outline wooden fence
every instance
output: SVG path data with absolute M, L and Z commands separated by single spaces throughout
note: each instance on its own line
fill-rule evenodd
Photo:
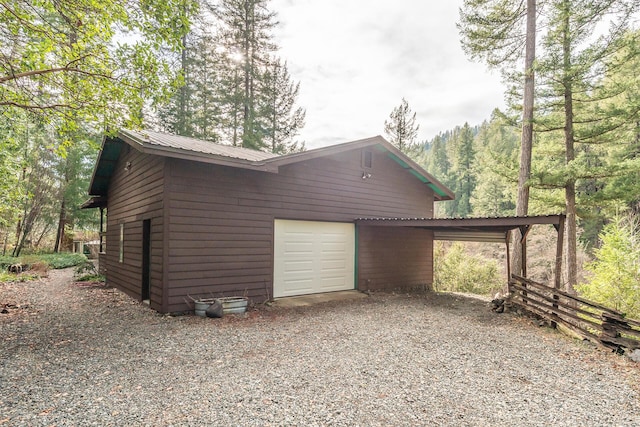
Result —
M 624 314 L 599 304 L 554 288 L 513 274 L 509 282 L 510 302 L 519 306 L 552 322 L 552 325 L 562 325 L 582 337 L 596 343 L 618 351 L 640 349 L 640 321 L 632 319 L 625 318 Z

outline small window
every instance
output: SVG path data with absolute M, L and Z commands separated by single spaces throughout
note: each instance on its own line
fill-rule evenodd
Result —
M 124 222 L 120 224 L 119 245 L 119 262 L 123 264 L 124 256 Z
M 362 155 L 362 167 L 368 169 L 372 168 L 373 157 L 373 153 L 371 151 L 365 150 Z

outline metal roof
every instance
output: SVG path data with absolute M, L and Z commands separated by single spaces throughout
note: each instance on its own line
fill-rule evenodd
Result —
M 428 229 L 433 231 L 435 240 L 470 241 L 504 243 L 508 238 L 511 230 L 520 229 L 524 236 L 532 225 L 543 224 L 549 224 L 557 227 L 564 219 L 566 215 L 547 215 L 543 216 L 486 217 L 478 218 L 384 218 L 380 217 L 372 218 L 356 218 L 356 223 L 360 225 L 395 227 L 410 227 Z
M 153 146 L 159 149 L 176 150 L 224 157 L 252 161 L 261 161 L 275 157 L 279 155 L 241 147 L 225 145 L 193 138 L 151 131 L 142 131 L 122 130 L 118 136 L 129 140 L 138 144 L 142 147 L 149 146 Z
M 409 173 L 418 179 L 434 192 L 436 200 L 453 200 L 455 196 L 453 192 L 395 147 L 380 136 L 359 140 L 282 156 L 245 148 L 219 144 L 192 138 L 151 131 L 143 131 L 121 130 L 116 137 L 105 137 L 93 174 L 89 190 L 90 196 L 106 196 L 110 179 L 123 146 L 126 144 L 144 153 L 162 156 L 240 168 L 257 170 L 274 173 L 278 173 L 280 167 L 316 158 L 335 155 L 348 151 L 368 147 L 372 147 L 381 153 L 385 153 Z

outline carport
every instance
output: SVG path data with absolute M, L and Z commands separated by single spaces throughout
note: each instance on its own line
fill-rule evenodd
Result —
M 507 276 L 511 279 L 510 250 L 510 245 L 512 234 L 515 230 L 520 230 L 521 236 L 520 240 L 522 259 L 522 276 L 527 277 L 527 262 L 526 239 L 533 225 L 552 225 L 557 233 L 557 237 L 554 284 L 556 288 L 560 288 L 562 272 L 563 238 L 564 231 L 565 215 L 547 215 L 545 216 L 495 217 L 471 218 L 449 218 L 445 219 L 431 218 L 360 218 L 356 220 L 356 225 L 382 227 L 399 227 L 432 230 L 434 240 L 483 242 L 492 243 L 504 243 L 507 251 Z

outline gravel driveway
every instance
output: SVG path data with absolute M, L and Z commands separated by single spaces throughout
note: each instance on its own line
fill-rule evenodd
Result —
M 631 361 L 569 339 L 513 315 L 494 314 L 480 300 L 448 295 L 417 296 L 381 294 L 357 301 L 328 303 L 302 309 L 259 309 L 241 317 L 230 316 L 217 320 L 187 316 L 177 317 L 161 316 L 114 290 L 72 284 L 69 271 L 52 271 L 48 280 L 23 284 L 0 284 L 0 304 L 22 305 L 0 316 L 0 425 L 34 426 L 137 425 L 236 425 L 240 426 L 289 425 L 401 426 L 406 425 L 529 425 L 640 426 L 640 397 L 638 386 L 640 367 Z

